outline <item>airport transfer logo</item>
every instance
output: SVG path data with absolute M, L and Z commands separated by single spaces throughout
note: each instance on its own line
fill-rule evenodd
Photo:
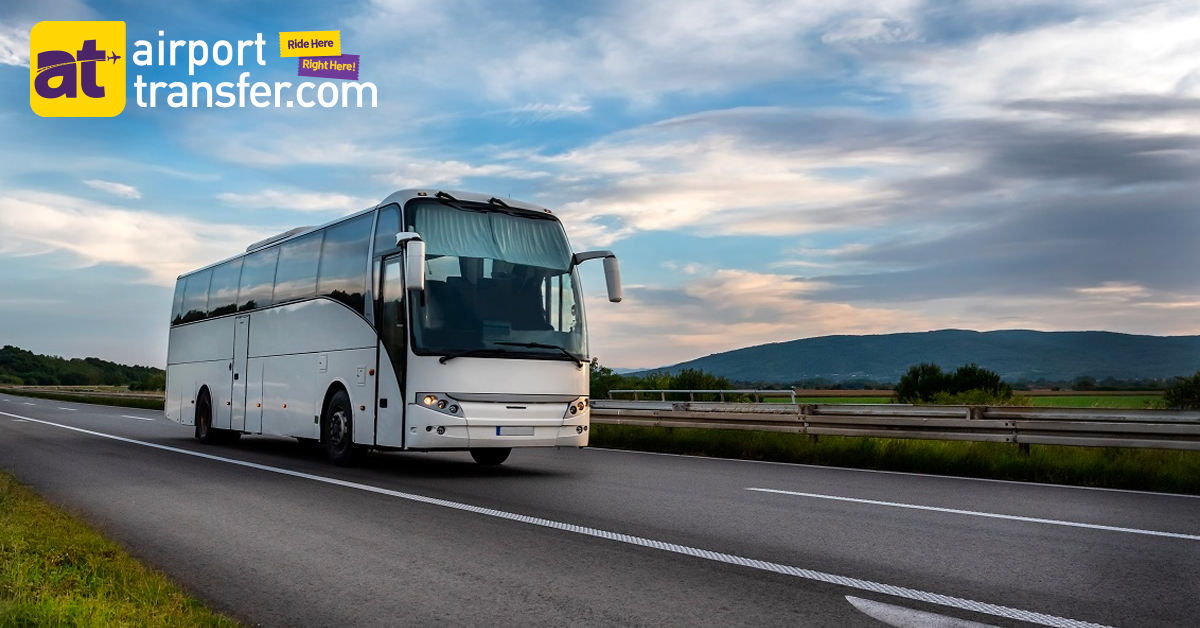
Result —
M 42 117 L 111 117 L 123 112 L 126 100 L 126 62 L 125 58 L 126 28 L 124 21 L 43 21 L 34 26 L 30 35 L 30 101 L 33 112 Z

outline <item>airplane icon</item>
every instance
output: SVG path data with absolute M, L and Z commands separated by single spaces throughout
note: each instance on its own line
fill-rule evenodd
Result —
M 110 53 L 110 56 L 105 60 L 111 60 L 115 66 L 116 61 L 122 58 L 121 56 L 117 55 L 114 53 Z

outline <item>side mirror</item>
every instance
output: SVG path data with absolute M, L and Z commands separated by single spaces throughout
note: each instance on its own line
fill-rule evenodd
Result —
M 423 292 L 425 288 L 425 279 L 426 269 L 425 254 L 426 250 L 425 243 L 416 232 L 402 232 L 397 234 L 396 239 L 397 246 L 402 246 L 405 250 L 405 269 L 404 274 L 406 290 Z
M 613 256 L 603 258 L 604 270 L 609 301 L 616 303 L 621 302 L 623 297 L 622 292 L 620 273 L 617 257 Z
M 603 259 L 608 297 L 611 302 L 619 302 L 623 299 L 619 267 L 616 256 L 611 251 L 601 250 L 577 253 L 572 256 L 572 264 L 577 265 L 585 261 L 596 259 Z

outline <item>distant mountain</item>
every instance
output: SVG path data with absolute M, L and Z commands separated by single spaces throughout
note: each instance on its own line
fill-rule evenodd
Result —
M 964 330 L 944 330 L 928 332 L 857 336 L 837 335 L 761 345 L 715 354 L 655 370 L 677 372 L 691 367 L 736 381 L 788 383 L 804 379 L 896 381 L 913 363 L 934 362 L 947 369 L 971 362 L 997 372 L 1008 381 L 1041 379 L 1067 381 L 1080 376 L 1109 377 L 1120 379 L 1168 378 L 1178 375 L 1190 375 L 1200 369 L 1200 336 L 1146 336 L 1104 332 L 1045 332 L 1018 330 L 980 332 Z

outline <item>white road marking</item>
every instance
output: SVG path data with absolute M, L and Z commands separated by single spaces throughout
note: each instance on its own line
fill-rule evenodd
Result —
M 133 419 L 147 421 L 153 421 L 153 418 L 142 417 L 131 415 L 118 415 L 122 418 Z
M 12 422 L 29 422 L 23 419 L 12 419 Z
M 850 602 L 856 609 L 877 620 L 897 628 L 999 628 L 991 625 L 883 603 L 851 596 L 845 596 L 846 600 Z
M 27 402 L 22 402 L 24 406 L 25 405 L 29 406 L 33 406 L 37 405 L 35 403 Z
M 63 407 L 59 407 L 56 409 L 67 411 L 75 411 L 78 409 L 72 408 Z
M 1010 515 L 892 502 L 830 495 L 761 488 L 748 488 L 744 490 L 856 503 L 937 512 L 1054 525 L 1110 531 L 1200 541 L 1200 535 L 1138 529 L 1023 516 Z
M 2 415 L 99 437 L 161 450 L 372 493 L 385 495 L 405 500 L 568 532 L 687 556 L 861 590 L 1058 628 L 1113 628 L 1109 626 L 1084 621 L 881 583 L 671 543 L 463 503 L 393 490 L 355 482 L 312 474 L 133 439 L 8 413 L 0 411 Z

